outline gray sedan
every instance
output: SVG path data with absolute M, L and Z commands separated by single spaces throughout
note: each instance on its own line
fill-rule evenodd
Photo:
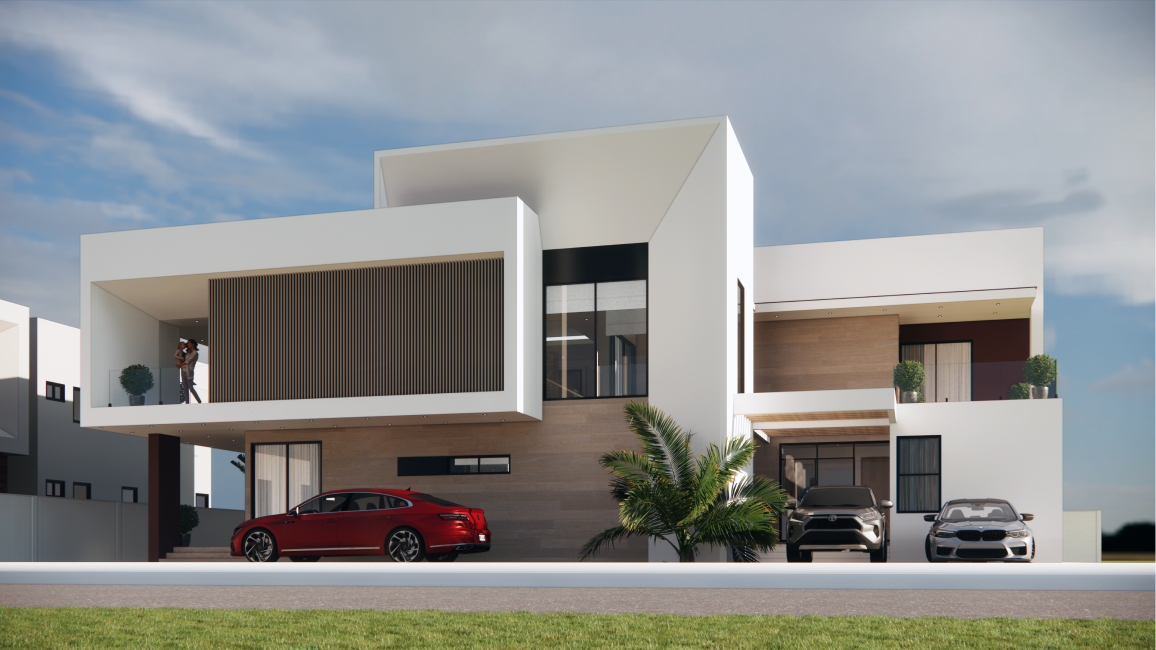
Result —
M 1032 531 L 1024 522 L 1033 520 L 1033 514 L 1019 513 L 1006 500 L 990 499 L 962 499 L 948 502 L 938 515 L 926 515 L 924 520 L 933 523 L 925 542 L 925 551 L 928 562 L 953 561 L 984 561 L 1029 562 L 1035 557 L 1036 545 Z

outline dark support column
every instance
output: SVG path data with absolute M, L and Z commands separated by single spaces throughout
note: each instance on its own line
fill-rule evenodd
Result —
M 156 562 L 174 549 L 179 540 L 180 470 L 180 438 L 162 434 L 150 434 L 148 454 L 149 462 L 148 528 L 149 546 L 149 562 Z

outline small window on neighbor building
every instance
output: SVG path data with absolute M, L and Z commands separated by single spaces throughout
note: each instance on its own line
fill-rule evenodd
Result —
M 195 495 L 195 507 L 200 508 L 209 508 L 209 494 L 197 493 Z
M 138 503 L 138 489 L 135 487 L 130 487 L 122 486 L 121 491 L 121 501 L 127 503 Z
M 87 483 L 73 482 L 73 499 L 82 499 L 87 500 L 91 499 L 91 484 Z
M 80 423 L 80 387 L 73 387 L 73 400 L 72 404 L 73 418 L 73 423 Z
M 46 382 L 46 399 L 59 402 L 65 402 L 65 387 L 63 384 L 59 384 L 52 382 Z
M 65 483 L 66 482 L 57 480 L 46 480 L 46 485 L 45 496 L 52 497 L 64 497 Z

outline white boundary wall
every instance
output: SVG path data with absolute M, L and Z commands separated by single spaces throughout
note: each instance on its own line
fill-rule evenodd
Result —
M 148 562 L 148 504 L 6 494 L 0 495 L 0 562 Z M 244 520 L 244 510 L 198 509 L 200 524 L 192 532 L 192 546 L 227 546 L 233 529 Z
M 896 480 L 897 436 L 941 435 L 941 502 L 967 498 L 994 498 L 1008 500 L 1019 512 L 1035 514 L 1035 520 L 1029 523 L 1038 545 L 1035 563 L 1060 563 L 1063 559 L 1063 442 L 1062 399 L 914 404 L 896 404 L 896 423 L 891 426 L 891 494 L 898 507 Z M 924 543 L 931 525 L 923 520 L 923 514 L 900 514 L 897 506 L 891 513 L 891 541 L 889 561 L 926 563 Z
M 1063 562 L 1090 562 L 1097 563 L 1102 561 L 1102 529 L 1101 510 L 1085 510 L 1083 511 L 1065 511 L 1063 522 Z

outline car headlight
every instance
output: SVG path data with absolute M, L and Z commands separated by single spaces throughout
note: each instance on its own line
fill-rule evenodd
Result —
M 1024 530 L 1007 531 L 1006 535 L 1007 537 L 1014 538 L 1028 538 L 1031 534 L 1029 530 L 1024 529 Z
M 806 516 L 805 512 L 798 510 L 794 510 L 791 514 L 789 518 L 790 520 L 797 521 L 801 522 L 805 520 Z
M 934 533 L 935 537 L 940 538 L 951 538 L 956 537 L 956 533 L 953 531 L 949 531 L 941 530 Z
M 879 513 L 872 511 L 864 513 L 857 516 L 863 521 L 871 521 L 879 519 Z

